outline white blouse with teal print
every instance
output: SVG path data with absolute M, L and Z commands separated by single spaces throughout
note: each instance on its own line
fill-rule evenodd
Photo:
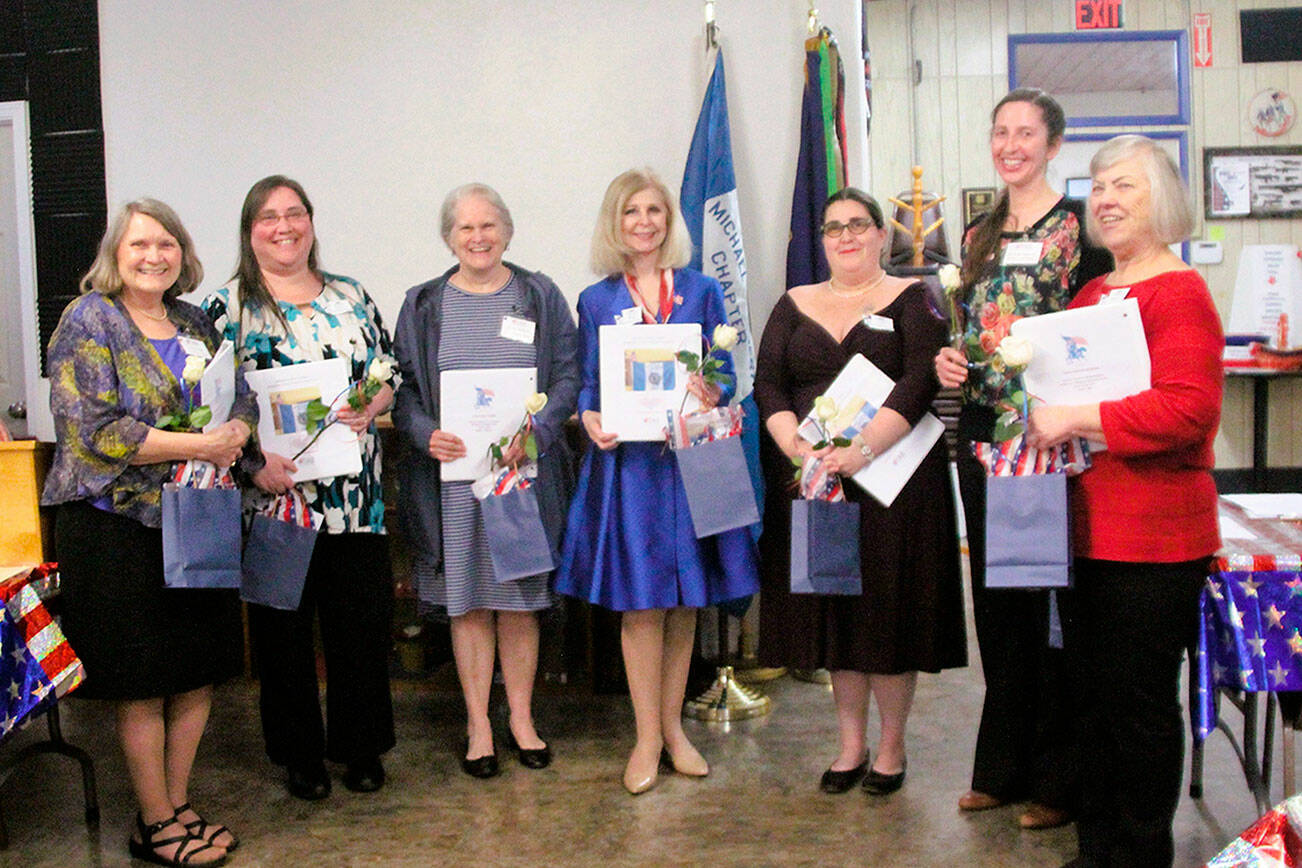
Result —
M 277 302 L 288 325 L 288 333 L 272 311 L 256 307 L 240 310 L 237 278 L 214 292 L 201 304 L 223 336 L 232 341 L 243 370 L 260 370 L 339 357 L 349 360 L 351 379 L 355 382 L 364 377 L 372 360 L 378 358 L 391 363 L 393 372 L 389 385 L 396 391 L 401 380 L 388 336 L 376 305 L 358 282 L 347 277 L 323 273 L 323 289 L 307 311 L 285 302 Z M 313 510 L 325 514 L 322 530 L 329 533 L 385 532 L 380 448 L 374 425 L 361 436 L 362 470 L 357 475 L 302 482 L 298 487 Z M 246 509 L 257 510 L 267 506 L 272 496 L 253 488 L 245 492 Z

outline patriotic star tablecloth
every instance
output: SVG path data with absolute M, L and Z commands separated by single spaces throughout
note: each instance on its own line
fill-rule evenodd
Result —
M 1217 689 L 1222 687 L 1249 692 L 1302 691 L 1302 522 L 1252 518 L 1238 506 L 1221 499 L 1221 514 L 1253 533 L 1252 539 L 1226 539 L 1200 599 L 1201 626 L 1198 645 L 1199 702 L 1192 720 L 1195 740 L 1201 741 L 1214 729 L 1217 716 Z
M 84 677 L 83 667 L 43 602 L 57 580 L 53 564 L 48 564 L 33 570 L 25 570 L 0 581 L 0 666 L 0 740 L 5 737 L 36 711 L 52 704 L 80 684 Z

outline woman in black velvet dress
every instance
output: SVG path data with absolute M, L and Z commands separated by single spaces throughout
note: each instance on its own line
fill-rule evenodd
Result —
M 863 593 L 857 597 L 790 594 L 789 566 L 792 458 L 811 454 L 811 445 L 796 434 L 796 427 L 854 354 L 863 354 L 897 384 L 867 427 L 846 447 L 823 450 L 827 467 L 847 478 L 908 433 L 928 410 L 937 390 L 931 359 L 945 339 L 945 325 L 931 313 L 922 284 L 886 275 L 880 261 L 885 235 L 880 207 L 868 195 L 850 187 L 830 197 L 823 212 L 823 245 L 832 276 L 828 282 L 793 288 L 778 301 L 765 328 L 759 351 L 755 395 L 768 432 L 765 460 L 768 493 L 761 544 L 762 580 L 760 656 L 765 665 L 830 669 L 840 731 L 840 751 L 820 782 L 826 792 L 844 792 L 862 778 L 864 790 L 878 795 L 901 787 L 906 768 L 904 733 L 918 672 L 966 666 L 966 643 L 955 513 L 944 442 L 938 441 L 888 509 L 848 480 L 845 497 L 860 504 L 860 544 Z M 882 730 L 875 762 L 870 763 L 865 739 L 870 699 L 876 699 Z

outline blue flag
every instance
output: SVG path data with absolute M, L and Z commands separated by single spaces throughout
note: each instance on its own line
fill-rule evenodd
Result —
M 819 229 L 822 208 L 828 196 L 845 186 L 844 116 L 841 95 L 843 88 L 843 72 L 836 43 L 825 27 L 818 35 L 806 41 L 805 82 L 802 99 L 801 135 L 796 176 L 794 185 L 786 269 L 786 288 L 820 282 L 828 278 L 829 270 L 823 255 Z
M 738 342 L 732 353 L 737 382 L 735 401 L 741 402 L 747 413 L 742 436 L 757 503 L 763 514 L 763 479 L 759 463 L 760 424 L 757 408 L 751 395 L 755 363 L 755 343 L 750 324 L 746 283 L 747 274 L 730 137 L 723 56 L 721 48 L 717 53 L 688 155 L 680 196 L 681 207 L 693 245 L 693 256 L 690 267 L 718 280 L 723 287 L 729 324 L 738 330 Z

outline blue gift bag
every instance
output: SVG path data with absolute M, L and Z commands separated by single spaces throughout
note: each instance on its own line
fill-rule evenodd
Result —
M 502 583 L 551 572 L 555 567 L 552 550 L 543 525 L 537 499 L 533 488 L 522 489 L 518 487 L 499 495 L 490 495 L 479 501 L 496 582 Z
M 674 451 L 697 538 L 703 538 L 757 523 L 760 518 L 740 435 L 714 440 Z
M 1015 476 L 993 476 L 986 479 L 986 587 L 1031 589 L 1066 588 L 1071 587 L 1071 558 L 1066 474 L 1050 473 Z
M 162 534 L 165 584 L 171 588 L 240 588 L 241 518 L 241 500 L 239 491 L 231 488 L 194 488 L 168 483 L 162 489 Z
M 792 502 L 791 519 L 791 593 L 858 596 L 862 593 L 859 544 L 859 505 L 855 503 L 799 499 Z
M 296 611 L 299 607 L 317 536 L 317 530 L 263 514 L 258 514 L 253 517 L 250 533 L 245 543 L 242 564 L 241 599 L 247 602 L 283 610 Z

